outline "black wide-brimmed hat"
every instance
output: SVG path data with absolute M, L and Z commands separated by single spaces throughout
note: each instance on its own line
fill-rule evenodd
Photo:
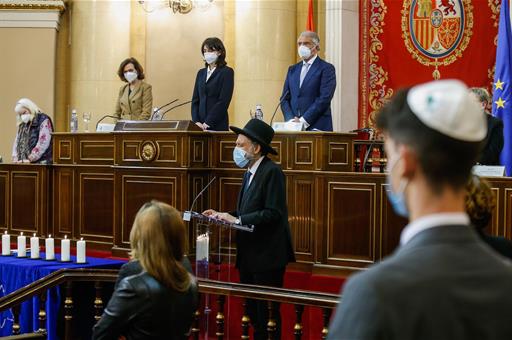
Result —
M 261 145 L 262 149 L 267 152 L 276 155 L 278 154 L 270 145 L 274 135 L 274 131 L 272 127 L 261 120 L 257 119 L 250 119 L 242 130 L 238 127 L 230 126 L 230 129 L 237 134 L 242 134 Z

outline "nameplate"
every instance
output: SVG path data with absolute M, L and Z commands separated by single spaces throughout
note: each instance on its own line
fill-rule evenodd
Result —
M 109 123 L 99 123 L 97 127 L 96 132 L 111 132 L 114 130 L 115 126 L 115 124 Z
M 505 166 L 491 166 L 479 165 L 475 165 L 472 170 L 475 175 L 477 175 L 481 177 L 501 177 L 505 176 Z
M 304 125 L 304 123 L 300 122 L 274 122 L 272 126 L 272 127 L 275 131 L 301 131 L 305 130 Z

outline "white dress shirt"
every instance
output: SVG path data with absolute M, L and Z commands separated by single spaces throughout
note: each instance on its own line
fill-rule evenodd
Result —
M 436 227 L 440 227 L 450 225 L 470 225 L 470 218 L 466 213 L 460 212 L 453 213 L 444 213 L 432 214 L 421 217 L 410 223 L 404 228 L 401 234 L 400 240 L 400 244 L 403 245 L 410 241 L 416 235 L 425 230 Z
M 207 82 L 213 73 L 215 71 L 216 67 L 213 67 L 211 70 L 209 66 L 208 65 L 207 70 L 206 81 L 204 82 Z

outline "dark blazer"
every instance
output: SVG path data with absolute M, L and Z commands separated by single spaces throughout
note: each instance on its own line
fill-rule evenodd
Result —
M 115 284 L 114 289 L 117 288 L 120 283 L 124 278 L 141 273 L 143 269 L 139 261 L 137 260 L 132 260 L 122 265 L 118 273 L 118 277 Z M 191 264 L 187 256 L 184 256 L 182 260 L 182 264 L 189 273 L 193 274 Z
M 494 250 L 500 254 L 512 260 L 512 242 L 504 237 L 487 235 L 482 231 L 478 230 L 477 232 L 484 242 L 490 246 Z
M 307 130 L 311 130 L 315 129 L 325 131 L 333 131 L 330 104 L 336 88 L 336 82 L 335 69 L 333 65 L 317 57 L 308 71 L 301 87 L 299 89 L 300 81 L 300 75 L 303 63 L 302 61 L 289 67 L 284 86 L 281 98 L 285 98 L 281 105 L 281 109 L 284 115 L 284 119 L 287 121 L 297 117 L 303 117 L 310 125 Z
M 129 276 L 122 280 L 114 292 L 100 320 L 93 328 L 93 340 L 108 339 L 118 339 L 122 334 L 127 340 L 136 339 L 187 339 L 194 313 L 197 307 L 197 286 L 195 279 L 187 292 L 181 293 L 168 289 L 147 273 L 143 272 L 137 275 Z
M 493 116 L 489 114 L 486 114 L 488 126 L 488 130 L 486 138 L 484 143 L 484 147 L 479 158 L 478 162 L 483 165 L 500 165 L 500 155 L 504 145 L 503 124 L 502 120 Z
M 236 267 L 247 272 L 258 272 L 269 271 L 284 268 L 288 262 L 295 261 L 288 218 L 285 176 L 280 167 L 266 156 L 260 164 L 249 187 L 244 193 L 240 192 L 238 199 L 237 210 L 230 214 L 239 217 L 244 225 L 255 225 L 254 232 L 237 232 L 237 252 Z
M 363 340 L 368 339 L 420 340 L 443 339 L 460 340 L 483 339 L 512 339 L 512 322 L 510 322 L 510 312 L 512 308 L 512 295 L 509 290 L 512 285 L 512 263 L 494 252 L 480 239 L 471 226 L 440 226 L 425 230 L 417 234 L 407 243 L 397 249 L 393 255 L 366 271 L 356 274 L 349 279 L 343 291 L 343 297 L 330 326 L 328 339 L 334 340 L 353 339 Z
M 217 67 L 206 83 L 207 68 L 200 69 L 197 74 L 193 92 L 191 108 L 192 118 L 194 122 L 206 123 L 210 130 L 219 131 L 225 131 L 229 130 L 229 124 L 228 109 L 232 97 L 234 86 L 234 73 L 233 69 L 227 66 Z

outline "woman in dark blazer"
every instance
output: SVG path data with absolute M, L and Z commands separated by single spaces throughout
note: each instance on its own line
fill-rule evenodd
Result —
M 226 50 L 221 40 L 215 37 L 205 39 L 201 47 L 201 52 L 205 61 L 205 68 L 198 71 L 193 92 L 191 109 L 192 119 L 198 126 L 204 130 L 227 131 L 229 128 L 228 108 L 232 97 L 234 86 L 234 72 L 232 68 L 228 67 L 225 60 L 226 56 Z

